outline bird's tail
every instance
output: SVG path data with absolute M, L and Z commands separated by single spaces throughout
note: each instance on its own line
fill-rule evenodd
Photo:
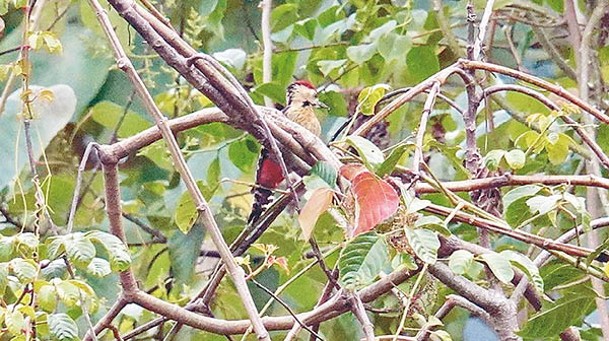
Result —
M 258 220 L 273 200 L 272 191 L 265 188 L 257 187 L 253 189 L 254 199 L 251 212 L 248 218 L 248 225 L 252 226 L 256 224 Z

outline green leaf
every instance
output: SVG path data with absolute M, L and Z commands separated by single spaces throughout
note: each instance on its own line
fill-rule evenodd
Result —
M 318 97 L 319 97 L 320 101 L 328 105 L 330 109 L 328 111 L 329 115 L 333 116 L 346 117 L 348 113 L 347 103 L 344 96 L 340 93 L 336 91 L 325 90 L 324 92 L 320 93 Z
M 95 256 L 96 252 L 95 247 L 91 241 L 81 232 L 77 232 L 68 235 L 62 236 L 64 247 L 69 260 L 73 262 L 76 266 L 81 267 L 87 266 Z
M 168 244 L 169 254 L 171 261 L 171 272 L 175 278 L 179 283 L 189 283 L 194 272 L 196 260 L 198 258 L 205 234 L 202 225 L 199 223 L 195 223 L 192 229 L 186 234 L 176 231 L 169 239 Z
M 105 82 L 112 65 L 115 65 L 115 60 L 109 57 L 107 53 L 100 53 L 100 40 L 91 30 L 83 26 L 81 20 L 65 20 L 62 24 L 62 30 L 53 30 L 61 33 L 62 54 L 49 54 L 43 51 L 37 51 L 30 54 L 34 71 L 30 80 L 33 85 L 50 86 L 58 84 L 64 84 L 74 89 L 77 100 L 75 112 L 79 113 L 89 106 L 92 99 L 96 97 Z M 23 33 L 23 27 L 19 27 L 2 39 L 0 49 L 1 50 L 20 45 Z M 109 11 L 109 15 L 117 18 L 115 29 L 124 32 L 127 37 L 130 33 L 128 27 L 115 11 Z M 94 11 L 89 10 L 92 25 L 89 27 L 94 28 L 103 36 L 103 31 L 96 20 Z M 11 55 L 7 55 L 0 59 L 0 63 L 15 58 Z M 126 92 L 132 89 L 122 89 L 122 96 L 127 97 Z M 123 46 L 130 46 L 129 41 L 122 41 Z M 90 6 L 80 6 L 80 8 L 90 8 Z M 78 16 L 77 12 L 72 14 Z
M 216 157 L 211 163 L 208 169 L 207 170 L 207 182 L 209 186 L 213 188 L 217 187 L 220 181 L 221 173 L 220 158 Z
M 50 280 L 54 285 L 56 293 L 59 298 L 67 307 L 72 308 L 77 306 L 81 298 L 80 295 L 80 291 L 78 287 L 69 281 L 66 281 L 58 279 Z
M 455 274 L 462 275 L 466 272 L 473 263 L 474 258 L 473 254 L 468 251 L 464 250 L 457 250 L 450 255 L 449 260 L 449 264 L 448 262 L 449 267 Z
M 347 62 L 349 60 L 345 59 L 342 59 L 338 60 L 322 60 L 317 62 L 317 65 L 320 71 L 324 77 L 328 77 L 329 74 L 335 70 L 342 70 L 344 66 Z
M 531 149 L 534 153 L 538 153 L 542 151 L 546 143 L 546 139 L 540 136 L 540 134 L 534 131 L 529 130 L 522 134 L 515 140 L 514 144 L 522 149 Z
M 422 199 L 417 198 L 416 196 L 412 196 L 406 193 L 407 194 L 403 194 L 403 197 L 405 201 L 405 205 L 407 209 L 407 213 L 411 214 L 422 210 L 427 207 L 428 207 L 431 202 L 430 200 Z
M 86 271 L 92 275 L 96 277 L 104 277 L 110 274 L 111 273 L 111 269 L 110 264 L 107 260 L 100 258 L 93 258 L 89 264 L 88 265 Z
M 83 281 L 79 280 L 67 280 L 70 284 L 78 288 L 79 292 L 79 305 L 85 305 L 90 313 L 95 313 L 98 308 L 97 298 L 95 292 L 88 284 Z
M 27 328 L 25 318 L 20 310 L 15 309 L 6 313 L 4 318 L 4 322 L 6 325 L 9 332 L 14 335 L 18 335 L 22 334 L 22 330 L 24 330 Z
M 386 84 L 377 84 L 372 86 L 364 88 L 359 94 L 357 99 L 358 105 L 356 111 L 368 116 L 375 114 L 374 109 L 376 105 L 390 88 L 390 86 Z
M 54 54 L 54 53 L 59 54 L 63 53 L 63 48 L 61 42 L 54 32 L 50 31 L 42 31 L 41 36 L 43 41 L 43 45 L 49 53 Z
M 291 3 L 280 5 L 273 9 L 271 15 L 271 27 L 273 32 L 281 30 L 292 24 L 297 20 L 298 16 L 297 10 L 299 5 Z
M 377 50 L 377 46 L 373 43 L 374 44 L 363 44 L 355 46 L 351 46 L 347 48 L 346 52 L 349 59 L 356 63 L 360 65 L 369 60 L 373 57 Z
M 65 341 L 78 340 L 78 328 L 76 324 L 72 318 L 66 314 L 62 313 L 58 313 L 56 314 L 49 314 L 47 321 L 51 335 L 55 338 L 61 341 Z
M 20 233 L 15 236 L 15 241 L 17 245 L 17 247 L 22 246 L 26 247 L 29 251 L 33 251 L 37 249 L 39 244 L 39 240 L 37 236 L 33 233 L 27 232 L 23 232 L 25 233 Z
M 54 285 L 43 285 L 37 292 L 37 297 L 40 308 L 47 312 L 51 312 L 55 311 L 57 304 L 57 297 Z
M 336 182 L 338 174 L 335 168 L 331 166 L 328 162 L 324 161 L 319 161 L 311 168 L 310 173 L 317 176 L 323 180 L 327 184 L 332 188 L 336 188 Z
M 299 59 L 300 54 L 295 51 L 291 52 L 287 52 L 278 54 L 276 53 L 273 54 L 272 62 L 273 72 L 273 80 L 279 84 L 281 88 L 280 90 L 280 94 L 282 98 L 278 103 L 284 103 L 285 99 L 285 90 L 289 84 L 295 79 L 291 76 L 295 74 L 297 63 Z M 262 83 L 260 80 L 258 83 Z
M 544 294 L 544 285 L 543 280 L 536 265 L 527 257 L 520 253 L 513 251 L 509 250 L 505 250 L 500 253 L 500 255 L 505 256 L 515 266 L 524 272 L 540 294 Z
M 412 37 L 405 35 L 400 35 L 395 33 L 391 33 L 383 36 L 379 39 L 378 44 L 378 50 L 380 55 L 387 61 L 398 60 L 402 59 L 404 55 L 412 48 Z
M 268 97 L 274 102 L 279 103 L 285 103 L 285 89 L 282 85 L 277 82 L 270 82 L 268 83 L 261 84 L 256 87 L 254 92 L 257 94 Z
M 437 234 L 431 230 L 423 229 L 415 229 L 405 228 L 404 230 L 408 242 L 419 259 L 428 264 L 434 264 L 437 259 L 437 252 L 440 246 L 440 242 Z
M 176 209 L 174 213 L 174 220 L 177 226 L 182 233 L 188 233 L 195 223 L 199 215 L 195 204 L 193 199 L 189 192 L 184 192 L 181 196 L 177 204 Z
M 506 161 L 508 165 L 511 169 L 516 170 L 523 168 L 525 164 L 526 160 L 526 156 L 525 154 L 522 150 L 518 149 L 514 149 L 507 152 L 504 156 Z
M 499 254 L 493 253 L 489 253 L 480 255 L 481 258 L 487 265 L 496 278 L 503 283 L 508 283 L 512 280 L 514 276 L 514 272 L 511 266 L 510 262 L 508 258 Z
M 530 211 L 526 203 L 527 199 L 535 195 L 542 190 L 542 187 L 535 185 L 527 185 L 523 186 L 519 186 L 505 194 L 503 198 L 504 208 L 504 214 L 507 222 L 511 227 L 517 226 L 529 217 L 529 215 L 524 213 L 530 212 Z
M 229 158 L 233 164 L 243 172 L 248 173 L 252 171 L 255 166 L 258 155 L 259 149 L 257 145 L 251 138 L 248 137 L 229 144 L 228 153 Z
M 48 254 L 50 258 L 56 258 L 60 256 L 61 254 L 65 252 L 64 241 L 64 237 L 62 236 L 56 236 L 58 237 L 53 237 L 49 238 L 48 243 Z
M 586 275 L 583 271 L 572 266 L 558 261 L 554 261 L 540 269 L 540 272 L 543 279 L 544 283 L 545 290 L 553 290 L 554 287 L 566 284 L 566 283 L 578 281 Z
M 11 237 L 0 236 L 0 261 L 9 261 L 12 257 L 12 256 L 14 249 L 14 239 L 15 238 Z
M 505 150 L 491 150 L 485 156 L 483 160 L 484 161 L 484 165 L 490 169 L 491 170 L 496 170 L 501 167 L 500 166 L 502 160 L 505 154 Z
M 63 259 L 56 259 L 47 264 L 48 265 L 40 270 L 44 278 L 48 279 L 55 278 L 59 278 L 64 276 L 67 272 L 67 267 Z
M 556 337 L 569 326 L 578 326 L 586 315 L 594 308 L 596 295 L 591 289 L 581 286 L 579 292 L 573 292 L 560 298 L 556 302 L 545 305 L 543 310 L 532 317 L 529 320 L 518 334 L 527 339 L 552 338 Z
M 127 269 L 131 263 L 131 259 L 129 251 L 124 243 L 117 237 L 111 234 L 100 231 L 91 231 L 86 234 L 91 241 L 99 243 L 102 246 L 107 250 L 112 271 L 123 271 Z
M 402 157 L 407 150 L 412 148 L 412 145 L 406 144 L 401 144 L 394 148 L 391 152 L 387 158 L 382 163 L 377 169 L 376 174 L 381 178 L 391 173 L 399 162 Z
M 384 157 L 382 151 L 375 145 L 370 141 L 360 136 L 349 136 L 345 139 L 347 143 L 356 149 L 359 155 L 362 159 L 367 168 L 373 171 L 377 170 L 379 166 L 383 163 Z
M 312 18 L 308 18 L 297 22 L 294 26 L 294 32 L 311 41 L 315 38 L 316 28 L 318 27 L 318 23 L 316 19 Z
M 532 214 L 537 212 L 542 215 L 547 213 L 553 210 L 557 207 L 557 203 L 562 199 L 562 195 L 556 194 L 557 195 L 545 196 L 540 195 L 532 197 L 527 200 L 526 203 L 529 207 Z
M 220 62 L 237 70 L 242 70 L 246 64 L 247 59 L 247 55 L 245 51 L 239 48 L 230 48 L 223 51 L 217 52 L 211 55 Z
M 347 290 L 355 290 L 373 282 L 384 266 L 390 263 L 388 249 L 384 238 L 380 237 L 375 233 L 366 233 L 358 236 L 347 244 L 347 246 L 342 250 L 339 261 L 340 282 L 344 285 Z
M 564 134 L 560 133 L 550 133 L 547 140 L 548 142 L 545 146 L 548 154 L 548 158 L 552 164 L 557 165 L 563 163 L 566 159 L 569 153 L 569 147 L 571 143 L 571 139 Z
M 34 261 L 29 259 L 25 260 L 21 258 L 13 258 L 9 263 L 9 268 L 22 283 L 28 283 L 32 281 L 36 278 L 38 270 L 38 266 Z
M 439 61 L 433 46 L 419 46 L 411 48 L 407 55 L 407 61 L 408 71 L 414 83 L 420 82 L 439 71 L 440 67 Z
M 4 294 L 8 284 L 9 268 L 9 267 L 8 263 L 0 263 L 0 296 L 4 296 Z M 1 324 L 1 319 L 0 322 Z
M 34 160 L 39 160 L 44 150 L 55 136 L 61 131 L 70 120 L 75 111 L 77 100 L 73 89 L 66 85 L 56 85 L 48 88 L 37 86 L 30 87 L 33 92 L 30 96 L 32 100 L 32 109 L 36 116 L 31 122 L 30 129 L 34 138 L 32 152 Z M 2 129 L 0 136 L 0 145 L 4 146 L 0 151 L 0 190 L 8 185 L 28 162 L 27 150 L 23 136 L 23 119 L 19 116 L 22 108 L 21 89 L 8 96 L 4 112 L 0 114 L 0 125 Z M 51 90 L 53 94 L 52 98 L 40 95 Z
M 395 29 L 397 25 L 397 21 L 393 20 L 389 20 L 382 25 L 377 27 L 370 32 L 369 37 L 370 41 L 374 41 L 385 35 L 386 35 Z
M 152 126 L 151 122 L 145 119 L 137 113 L 131 110 L 125 110 L 125 107 L 109 101 L 104 101 L 97 103 L 90 109 L 89 114 L 94 121 L 111 131 L 116 131 L 117 137 L 124 138 L 134 135 Z
M 137 155 L 146 157 L 151 161 L 158 167 L 164 170 L 170 171 L 174 170 L 170 155 L 165 145 L 157 142 L 150 145 L 144 147 L 138 151 Z M 146 184 L 149 186 L 152 184 Z

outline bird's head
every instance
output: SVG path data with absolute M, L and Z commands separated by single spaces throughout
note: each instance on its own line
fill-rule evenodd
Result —
M 300 107 L 307 108 L 305 107 L 329 109 L 328 107 L 318 99 L 318 94 L 316 89 L 313 84 L 306 80 L 299 80 L 290 84 L 287 89 L 286 97 L 287 107 Z

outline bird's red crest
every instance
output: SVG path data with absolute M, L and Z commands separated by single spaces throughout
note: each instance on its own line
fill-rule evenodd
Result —
M 293 83 L 296 84 L 304 86 L 314 90 L 316 90 L 315 86 L 309 81 L 307 80 L 298 80 Z

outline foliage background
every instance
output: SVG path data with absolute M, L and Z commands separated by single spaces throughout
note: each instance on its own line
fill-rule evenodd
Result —
M 72 233 L 66 231 L 80 158 L 88 142 L 113 143 L 154 126 L 124 73 L 116 68 L 109 45 L 88 2 L 45 1 L 33 30 L 24 30 L 24 2 L 2 0 L 4 28 L 0 52 L 27 44 L 31 47 L 28 60 L 18 50 L 1 54 L 0 61 L 6 95 L 18 89 L 25 78 L 32 86 L 49 87 L 59 108 L 41 108 L 34 119 L 36 168 L 45 202 L 42 208 L 36 198 L 37 187 L 28 165 L 22 125 L 22 96 L 4 96 L 0 141 L 0 205 L 2 212 L 0 254 L 0 286 L 2 293 L 3 337 L 19 339 L 30 318 L 45 321 L 36 312 L 47 314 L 50 332 L 40 328 L 39 337 L 67 339 L 85 335 L 88 315 L 94 323 L 105 314 L 119 292 L 117 271 L 129 265 L 125 251 L 109 234 L 97 235 L 95 231 L 109 231 L 104 209 L 104 184 L 94 155 L 87 164 Z M 322 138 L 326 143 L 356 109 L 364 113 L 376 104 L 374 98 L 357 97 L 361 89 L 376 86 L 373 96 L 381 96 L 388 89 L 411 87 L 466 56 L 467 35 L 466 6 L 471 3 L 480 18 L 486 1 L 274 1 L 270 26 L 275 47 L 272 59 L 272 82 L 263 83 L 260 14 L 257 1 L 205 0 L 197 1 L 165 1 L 154 4 L 193 47 L 221 61 L 238 79 L 258 105 L 266 95 L 280 106 L 285 104 L 284 90 L 292 80 L 306 78 L 319 85 L 321 98 L 331 109 L 319 114 L 323 124 Z M 120 162 L 121 192 L 131 267 L 142 289 L 163 300 L 183 305 L 204 286 L 213 266 L 213 246 L 200 225 L 189 229 L 188 196 L 163 143 L 158 141 Z M 589 154 L 571 128 L 557 119 L 563 115 L 573 117 L 579 125 L 590 124 L 579 111 L 561 102 L 558 113 L 517 92 L 506 92 L 498 103 L 485 100 L 477 118 L 477 141 L 483 161 L 492 174 L 593 175 L 583 164 Z M 580 78 L 572 29 L 568 24 L 570 0 L 496 0 L 483 58 L 487 61 L 537 75 L 578 95 Z M 260 145 L 250 134 L 218 122 L 181 132 L 178 138 L 187 163 L 210 205 L 226 240 L 231 241 L 242 231 L 250 206 L 249 188 L 240 182 L 252 183 Z M 591 219 L 604 216 L 606 191 L 600 191 L 600 210 L 582 205 L 586 187 L 519 185 L 502 189 L 500 215 L 512 227 L 554 238 Z M 161 111 L 171 119 L 214 105 L 169 67 L 109 5 L 103 3 L 122 44 Z M 584 339 L 601 339 L 601 329 L 582 321 L 595 307 L 590 282 L 581 280 L 590 275 L 557 258 L 539 268 L 546 294 L 559 302 L 545 318 L 561 321 L 544 332 L 530 329 L 523 335 L 532 338 L 555 337 L 571 324 L 579 328 Z M 463 165 L 466 127 L 459 113 L 440 100 L 432 110 L 424 145 L 429 174 L 442 181 L 466 180 L 473 176 Z M 302 240 L 294 215 L 282 214 L 258 242 L 279 246 L 272 255 L 285 258 L 290 272 L 275 266 L 261 272 L 256 279 L 272 292 L 307 265 L 310 245 Z M 605 82 L 609 73 L 608 19 L 607 11 L 593 31 L 588 102 L 606 112 L 608 100 Z M 414 278 L 400 286 L 403 292 L 416 294 L 406 325 L 416 330 L 436 312 L 452 291 L 428 275 L 416 286 Z M 397 109 L 384 123 L 388 133 L 385 146 L 411 142 L 398 164 L 412 168 L 413 140 L 425 100 L 422 96 Z M 315 305 L 328 279 L 316 266 L 296 279 L 280 296 L 295 311 L 306 311 Z M 373 319 L 376 335 L 394 334 L 401 317 L 400 302 L 394 294 L 373 302 Z M 225 279 L 210 307 L 215 317 L 230 319 L 247 318 L 233 286 Z M 328 340 L 355 340 L 363 335 L 356 318 L 349 313 L 322 324 L 320 333 Z M 482 259 L 465 256 L 462 274 L 474 282 L 499 287 L 500 272 Z M 328 213 L 318 220 L 314 234 L 323 251 L 345 242 L 345 232 Z M 117 330 L 124 334 L 154 317 L 149 311 L 134 305 L 123 310 L 116 321 Z M 444 318 L 439 337 L 462 339 L 468 312 L 456 308 Z M 492 235 L 490 247 L 495 251 L 513 250 L 533 259 L 539 251 L 506 236 Z M 480 243 L 477 229 L 465 223 L 444 223 L 442 228 L 468 242 Z M 455 79 L 442 87 L 442 93 L 463 107 L 468 103 L 464 85 Z M 582 25 L 601 2 L 577 1 L 572 3 Z M 225 339 L 190 328 L 181 328 L 175 339 Z M 609 150 L 607 124 L 594 125 L 593 135 L 603 151 Z M 270 297 L 253 284 L 249 287 L 259 309 Z M 484 74 L 482 84 L 515 83 L 512 78 Z M 451 206 L 447 195 L 440 193 L 421 196 L 435 204 Z M 253 248 L 249 255 L 254 268 L 264 259 L 264 252 Z M 522 328 L 535 313 L 522 302 Z M 372 265 L 389 272 L 399 265 L 383 262 Z M 285 315 L 287 311 L 275 303 L 268 314 Z M 64 253 L 75 264 L 72 272 L 60 260 Z M 18 299 L 28 291 L 36 305 Z M 331 267 L 337 261 L 338 252 L 325 259 Z M 63 237 L 51 237 L 55 225 Z M 492 267 L 485 275 L 482 264 Z M 459 195 L 470 201 L 466 191 Z

